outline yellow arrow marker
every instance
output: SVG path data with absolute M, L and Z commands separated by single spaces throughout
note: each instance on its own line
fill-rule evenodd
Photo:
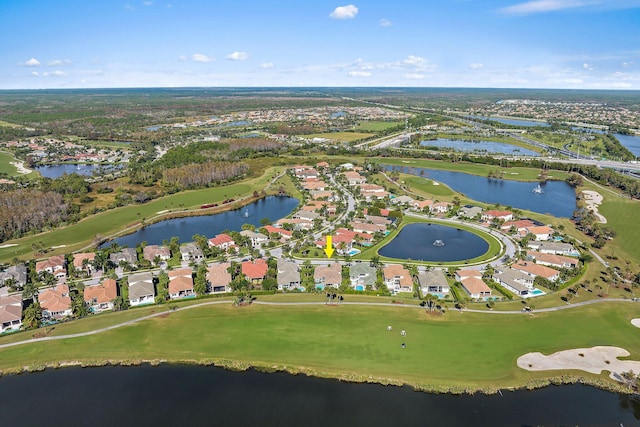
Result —
M 331 257 L 334 252 L 334 250 L 332 246 L 332 237 L 331 235 L 327 235 L 326 238 L 326 247 L 324 250 L 328 258 L 332 258 Z

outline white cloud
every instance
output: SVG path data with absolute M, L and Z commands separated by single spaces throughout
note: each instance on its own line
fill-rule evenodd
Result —
M 634 65 L 634 61 L 626 61 L 628 62 L 624 62 L 620 65 L 625 68 L 626 68 L 630 67 Z
M 40 60 L 39 62 L 36 58 L 32 58 L 30 59 L 24 63 L 25 66 L 32 67 L 36 67 L 41 65 Z
M 61 77 L 68 75 L 62 71 L 58 70 L 56 70 L 51 72 L 46 72 L 42 73 L 42 76 L 46 76 Z
M 274 68 L 274 64 L 270 62 L 266 62 L 268 63 L 262 63 L 260 64 L 260 68 L 267 69 Z
M 408 73 L 403 76 L 407 79 L 424 79 L 426 76 L 424 74 L 414 73 Z
M 34 72 L 31 72 L 31 76 L 36 77 L 40 76 L 38 75 L 40 74 L 36 71 L 32 71 Z
M 470 69 L 474 70 L 478 70 L 483 68 L 485 66 L 481 63 L 471 63 L 469 66 Z
M 417 56 L 413 55 L 409 55 L 406 59 L 403 60 L 403 64 L 414 67 L 419 67 L 423 66 L 426 62 L 424 58 Z
M 592 5 L 601 3 L 600 1 L 588 0 L 533 0 L 500 9 L 504 14 L 523 15 L 549 12 Z
M 590 71 L 594 69 L 595 68 L 591 65 L 587 63 L 583 63 L 582 67 L 585 71 L 586 70 Z
M 365 71 L 350 71 L 348 74 L 349 77 L 369 77 L 373 74 L 372 73 Z
M 153 2 L 149 1 L 144 1 L 143 4 L 145 6 L 152 6 L 153 4 Z
M 49 62 L 47 65 L 51 67 L 58 66 L 63 66 L 68 65 L 72 62 L 68 59 L 61 60 L 57 59 Z
M 236 51 L 226 56 L 227 59 L 237 61 L 244 60 L 248 59 L 249 56 L 247 52 Z
M 197 53 L 196 53 L 192 55 L 192 60 L 196 62 L 206 63 L 211 62 L 215 60 L 215 58 L 207 56 L 203 54 Z
M 334 19 L 353 19 L 358 13 L 358 9 L 355 5 L 351 4 L 349 5 L 336 7 L 333 11 L 329 16 Z
M 388 27 L 393 25 L 392 22 L 387 19 L 384 18 L 379 20 L 379 25 L 384 27 Z

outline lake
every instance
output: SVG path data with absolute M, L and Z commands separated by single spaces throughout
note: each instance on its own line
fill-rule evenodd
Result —
M 470 115 L 466 117 L 484 120 L 489 120 L 501 123 L 515 126 L 534 127 L 550 127 L 550 124 L 543 121 L 539 121 L 519 119 L 502 118 L 496 117 L 482 116 L 478 116 Z
M 538 183 L 514 181 L 506 179 L 490 179 L 486 177 L 450 171 L 401 166 L 386 166 L 387 170 L 396 170 L 444 183 L 454 190 L 472 199 L 489 204 L 499 204 L 532 211 L 557 217 L 571 217 L 576 207 L 576 197 L 574 189 L 564 181 L 550 181 L 541 185 L 544 193 L 532 193 Z M 509 168 L 505 177 L 509 177 Z M 420 171 L 424 171 L 423 176 Z
M 483 255 L 489 248 L 489 243 L 479 236 L 470 232 L 447 226 L 429 223 L 413 223 L 405 226 L 393 240 L 379 250 L 379 254 L 386 257 L 436 262 L 449 262 L 469 260 Z M 441 240 L 445 246 L 433 245 L 436 240 Z
M 551 425 L 610 426 L 616 427 L 638 425 L 640 403 L 638 399 L 581 385 L 552 386 L 532 391 L 503 391 L 501 395 L 453 395 L 416 392 L 407 387 L 382 386 L 375 384 L 359 384 L 281 373 L 268 374 L 254 371 L 234 372 L 212 367 L 163 365 L 155 367 L 143 366 L 128 367 L 67 368 L 0 378 L 0 412 L 5 426 L 240 426 L 333 426 L 366 426 L 371 427 L 412 426 L 483 427 Z M 40 395 L 36 400 L 27 398 L 35 392 Z
M 105 165 L 97 164 L 52 164 L 50 165 L 45 165 L 36 167 L 35 170 L 44 177 L 54 179 L 58 178 L 64 174 L 70 174 L 74 173 L 85 176 L 93 176 L 95 172 L 100 172 L 109 173 L 115 170 L 123 168 L 122 164 L 103 164 Z
M 439 138 L 438 139 L 421 141 L 419 145 L 427 147 L 447 148 L 459 151 L 489 153 L 496 153 L 521 156 L 539 156 L 539 153 L 529 149 L 506 143 L 494 141 L 474 141 Z
M 297 199 L 290 197 L 270 196 L 252 203 L 240 209 L 209 215 L 178 218 L 167 220 L 152 224 L 131 234 L 120 237 L 103 244 L 107 246 L 116 241 L 121 246 L 135 247 L 144 240 L 149 244 L 162 244 L 163 240 L 170 240 L 172 236 L 177 236 L 181 242 L 191 242 L 194 234 L 201 234 L 211 238 L 225 230 L 240 231 L 243 224 L 248 223 L 260 227 L 262 218 L 267 218 L 272 222 L 287 216 L 295 209 L 299 202 Z
M 630 151 L 637 157 L 640 157 L 640 136 L 627 135 L 619 134 L 615 133 L 614 135 L 620 142 L 624 146 Z

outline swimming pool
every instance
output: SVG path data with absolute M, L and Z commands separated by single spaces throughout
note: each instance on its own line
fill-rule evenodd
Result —
M 362 285 L 356 285 L 355 288 L 356 291 L 364 291 L 365 289 L 366 288 Z
M 543 291 L 536 288 L 534 288 L 530 293 L 531 296 L 538 296 L 546 294 L 547 293 Z
M 351 257 L 352 256 L 359 254 L 361 251 L 357 249 L 353 248 L 348 251 L 348 253 Z

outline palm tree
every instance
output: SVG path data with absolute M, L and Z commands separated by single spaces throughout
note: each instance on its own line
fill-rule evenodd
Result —
M 39 302 L 35 301 L 29 306 L 25 309 L 23 323 L 27 329 L 35 329 L 41 326 L 42 322 L 42 310 Z

